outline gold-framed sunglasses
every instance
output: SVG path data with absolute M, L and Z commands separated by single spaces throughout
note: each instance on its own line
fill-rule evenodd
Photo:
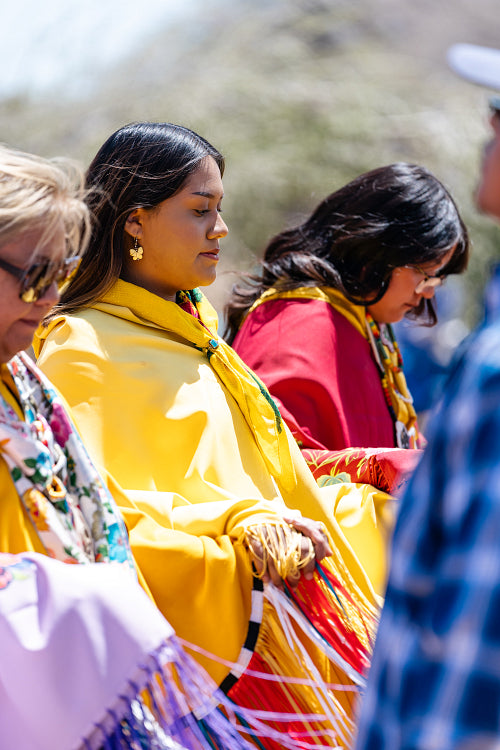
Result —
M 446 274 L 429 275 L 426 271 L 416 264 L 409 264 L 403 267 L 415 270 L 424 277 L 415 287 L 415 291 L 417 294 L 421 294 L 426 290 L 433 289 L 433 290 L 445 283 L 447 276 Z
M 19 298 L 26 303 L 34 302 L 43 297 L 52 284 L 56 283 L 60 291 L 69 282 L 76 272 L 81 260 L 81 256 L 74 256 L 59 262 L 46 260 L 35 263 L 26 269 L 20 268 L 0 258 L 0 268 L 19 280 L 20 284 Z

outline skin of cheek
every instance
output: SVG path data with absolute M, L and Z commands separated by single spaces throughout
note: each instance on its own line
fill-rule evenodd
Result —
M 35 329 L 60 297 L 55 282 L 50 286 L 39 300 L 28 304 L 20 299 L 20 281 L 5 271 L 1 271 L 0 278 L 0 361 L 6 362 L 19 351 L 28 348 L 31 344 Z M 66 249 L 65 231 L 62 222 L 49 241 L 40 245 L 40 230 L 25 233 L 20 238 L 2 245 L 2 258 L 21 268 L 27 268 L 37 260 L 33 255 L 33 248 L 39 246 L 39 258 L 50 258 L 59 263 L 64 258 Z

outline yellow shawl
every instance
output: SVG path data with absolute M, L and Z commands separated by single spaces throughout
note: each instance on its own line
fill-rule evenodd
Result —
M 271 300 L 280 299 L 315 299 L 325 301 L 344 316 L 363 337 L 370 342 L 373 354 L 380 371 L 384 373 L 387 385 L 387 389 L 397 422 L 405 426 L 409 436 L 411 447 L 417 447 L 418 437 L 417 417 L 403 371 L 398 365 L 398 353 L 382 343 L 383 357 L 379 355 L 373 334 L 367 322 L 366 308 L 349 301 L 341 291 L 328 287 L 301 287 L 296 289 L 284 291 L 274 288 L 268 289 L 257 299 L 249 310 L 248 314 L 261 304 Z
M 20 500 L 6 462 L 0 457 L 0 491 L 2 499 L 0 506 L 0 551 L 15 554 L 25 552 L 36 552 L 44 554 L 46 551 L 37 534 L 33 524 Z M 6 365 L 2 364 L 0 368 L 0 393 L 22 419 L 22 411 L 13 394 L 16 388 Z
M 370 607 L 376 600 L 370 578 L 379 592 L 384 586 L 386 544 L 392 521 L 392 498 L 366 485 L 345 484 L 319 489 L 286 426 L 282 424 L 260 382 L 251 375 L 236 354 L 217 336 L 215 312 L 204 298 L 198 306 L 201 322 L 174 304 L 133 285 L 119 280 L 101 302 L 77 315 L 58 318 L 39 330 L 35 346 L 41 367 L 64 395 L 94 459 L 125 490 L 119 502 L 129 526 L 133 551 L 158 605 L 180 635 L 225 658 L 235 660 L 245 634 L 250 610 L 251 571 L 242 541 L 245 529 L 251 524 L 274 520 L 287 506 L 326 524 L 338 551 L 350 572 L 352 586 Z M 204 664 L 219 682 L 225 668 Z M 175 569 L 182 566 L 183 576 L 176 577 Z

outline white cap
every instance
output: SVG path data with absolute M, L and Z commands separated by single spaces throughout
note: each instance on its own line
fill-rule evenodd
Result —
M 448 63 L 453 70 L 461 76 L 474 83 L 494 89 L 500 90 L 500 50 L 476 45 L 460 43 L 456 44 L 449 48 L 447 55 Z

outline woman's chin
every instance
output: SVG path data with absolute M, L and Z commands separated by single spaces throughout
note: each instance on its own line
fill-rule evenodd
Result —
M 214 269 L 214 273 L 206 276 L 202 279 L 198 280 L 198 281 L 195 286 L 198 287 L 206 287 L 211 285 L 216 281 L 217 277 L 215 270 Z

